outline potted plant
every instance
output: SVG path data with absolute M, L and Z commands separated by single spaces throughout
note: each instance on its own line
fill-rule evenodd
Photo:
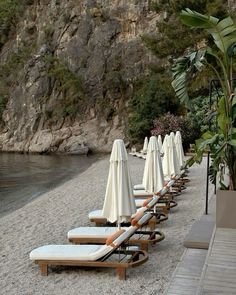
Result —
M 215 114 L 217 125 L 214 132 L 208 131 L 201 136 L 203 137 L 196 141 L 196 154 L 190 162 L 201 162 L 204 151 L 208 150 L 211 155 L 211 171 L 214 177 L 218 174 L 220 188 L 217 192 L 217 216 L 216 218 L 217 226 L 224 227 L 232 227 L 236 228 L 236 219 L 235 215 L 236 209 L 236 97 L 233 82 L 235 66 L 236 46 L 236 25 L 230 16 L 221 20 L 215 17 L 203 15 L 189 9 L 186 9 L 181 12 L 181 19 L 184 24 L 190 27 L 205 30 L 210 36 L 213 41 L 211 46 L 207 45 L 206 42 L 201 42 L 201 48 L 190 52 L 174 61 L 173 69 L 173 78 L 172 85 L 175 90 L 176 94 L 187 107 L 191 107 L 191 101 L 188 95 L 188 83 L 200 72 L 206 67 L 211 70 L 212 78 L 218 79 L 222 92 L 222 96 L 218 102 Z M 229 211 L 232 210 L 232 215 Z

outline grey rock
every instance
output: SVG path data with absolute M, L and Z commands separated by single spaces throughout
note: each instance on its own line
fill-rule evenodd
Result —
M 89 148 L 93 151 L 110 151 L 114 138 L 125 138 L 125 126 L 127 126 L 128 110 L 128 100 L 132 94 L 134 81 L 147 71 L 149 62 L 153 57 L 143 45 L 140 36 L 145 33 L 154 32 L 156 21 L 159 16 L 150 12 L 149 8 L 150 0 L 132 0 L 128 1 L 118 0 L 111 1 L 107 0 L 55 1 L 40 0 L 31 5 L 25 13 L 25 19 L 18 24 L 15 33 L 0 51 L 0 64 L 4 63 L 22 39 L 29 45 L 35 43 L 37 48 L 17 73 L 14 73 L 17 83 L 12 83 L 9 90 L 10 96 L 2 118 L 4 123 L 0 129 L 0 150 L 9 151 L 46 153 L 50 152 L 71 153 L 87 153 Z M 81 77 L 83 89 L 83 99 L 73 106 L 78 109 L 75 114 L 71 114 L 67 107 L 72 99 L 73 92 L 61 90 L 60 82 L 53 75 L 49 75 L 50 64 L 44 57 L 51 54 L 58 59 L 73 73 Z

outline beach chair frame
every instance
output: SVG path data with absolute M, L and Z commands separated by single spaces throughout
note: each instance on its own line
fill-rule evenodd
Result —
M 105 268 L 112 268 L 116 270 L 117 277 L 121 280 L 126 280 L 126 271 L 128 268 L 132 268 L 140 265 L 144 263 L 148 260 L 148 255 L 146 251 L 142 250 L 128 250 L 123 247 L 120 249 L 115 249 L 109 253 L 98 260 L 94 261 L 74 260 L 35 260 L 35 263 L 39 265 L 41 275 L 46 276 L 48 275 L 48 266 L 78 266 L 85 267 L 100 268 L 98 267 Z M 111 255 L 115 255 L 113 254 L 117 254 L 121 255 L 130 256 L 127 260 L 122 259 L 117 261 L 107 261 Z
M 143 250 L 148 251 L 149 245 L 153 245 L 163 240 L 164 240 L 165 236 L 164 233 L 158 230 L 137 230 L 134 235 L 139 235 L 139 237 L 137 238 L 132 238 L 128 241 L 128 245 L 138 245 L 142 251 Z M 69 241 L 74 244 L 103 244 L 107 241 L 105 237 L 77 237 L 75 238 L 69 238 Z M 142 238 L 146 236 L 148 237 L 146 238 Z

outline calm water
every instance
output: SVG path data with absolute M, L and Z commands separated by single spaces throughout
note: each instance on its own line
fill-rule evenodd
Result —
M 41 194 L 49 190 L 71 178 L 75 175 L 84 171 L 94 162 L 98 159 L 98 156 L 70 156 L 28 155 L 0 153 L 0 217 L 23 206 L 30 201 Z

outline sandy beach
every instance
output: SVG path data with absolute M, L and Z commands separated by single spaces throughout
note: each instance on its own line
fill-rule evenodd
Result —
M 181 195 L 177 197 L 178 207 L 174 208 L 166 221 L 159 226 L 164 232 L 166 236 L 165 240 L 154 246 L 149 251 L 149 261 L 141 266 L 127 271 L 127 281 L 120 281 L 114 276 L 114 271 L 107 269 L 90 269 L 57 267 L 46 277 L 42 277 L 39 273 L 38 266 L 29 260 L 29 254 L 32 249 L 47 244 L 67 244 L 67 232 L 74 227 L 92 225 L 88 219 L 88 213 L 93 210 L 102 208 L 109 166 L 109 157 L 107 156 L 91 165 L 88 169 L 71 180 L 46 193 L 19 209 L 5 216 L 0 219 L 0 294 L 17 295 L 41 294 L 49 295 L 58 294 L 68 295 L 87 294 L 99 294 L 163 294 L 174 270 L 184 250 L 183 241 L 193 222 L 203 214 L 204 208 L 206 173 L 206 160 L 200 165 L 195 165 L 190 168 L 189 177 L 191 181 Z M 144 160 L 130 157 L 129 162 L 133 184 L 141 183 L 144 164 Z M 209 194 L 211 194 L 212 186 Z

